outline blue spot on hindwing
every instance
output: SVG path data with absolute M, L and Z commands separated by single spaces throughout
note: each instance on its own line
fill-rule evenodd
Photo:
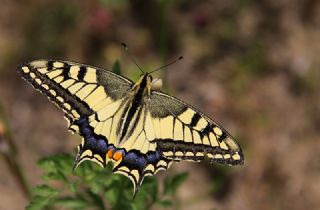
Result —
M 101 154 L 106 154 L 107 150 L 107 144 L 103 139 L 99 139 L 96 144 L 95 147 L 96 151 Z
M 84 137 L 87 137 L 91 135 L 91 130 L 87 127 L 85 127 L 81 129 L 81 131 Z
M 109 146 L 105 137 L 99 136 L 94 134 L 93 130 L 90 126 L 88 122 L 88 118 L 86 117 L 81 117 L 80 119 L 75 122 L 79 127 L 81 136 L 83 136 L 84 140 L 84 144 L 83 147 L 80 147 L 79 155 L 81 156 L 82 152 L 89 149 L 94 153 L 92 154 L 97 154 L 101 156 L 104 159 L 105 156 Z
M 91 137 L 84 137 L 85 139 L 84 147 L 90 149 L 96 145 L 96 139 L 94 137 L 90 136 Z
M 147 162 L 149 165 L 149 163 L 153 164 L 157 162 L 161 159 L 161 156 L 159 152 L 157 151 L 153 152 L 149 152 L 147 155 L 146 160 L 147 158 Z

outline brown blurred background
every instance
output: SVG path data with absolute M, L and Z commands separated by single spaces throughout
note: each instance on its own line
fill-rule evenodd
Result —
M 320 0 L 306 0 L 217 1 L 175 0 L 140 1 L 114 0 L 75 1 L 51 0 L 18 1 L 0 0 L 0 121 L 0 136 L 4 126 L 11 129 L 0 138 L 0 151 L 2 155 L 0 162 L 0 209 L 23 209 L 28 201 L 18 181 L 19 172 L 12 170 L 15 157 L 30 187 L 40 183 L 41 170 L 36 165 L 37 160 L 43 156 L 65 152 L 72 153 L 80 140 L 79 136 L 68 134 L 62 112 L 16 75 L 16 69 L 18 65 L 29 60 L 41 58 L 51 58 L 76 61 L 110 69 L 116 60 L 120 61 L 124 75 L 134 80 L 140 72 L 124 53 L 121 42 L 127 43 L 132 54 L 143 68 L 148 71 L 160 66 L 183 54 L 184 59 L 158 74 L 165 80 L 166 91 L 198 108 L 224 126 L 237 140 L 244 150 L 245 164 L 241 167 L 219 167 L 204 163 L 177 163 L 167 172 L 159 172 L 159 176 L 178 171 L 189 171 L 189 177 L 178 192 L 179 208 L 184 210 L 221 209 L 276 209 L 320 209 L 320 58 Z

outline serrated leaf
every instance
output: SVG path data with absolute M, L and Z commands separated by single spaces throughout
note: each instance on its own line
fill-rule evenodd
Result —
M 35 196 L 26 208 L 26 210 L 41 210 L 45 209 L 46 206 L 50 204 L 51 198 L 51 197 Z
M 36 187 L 32 189 L 32 193 L 35 195 L 41 195 L 41 197 L 45 197 L 52 196 L 58 194 L 59 191 L 58 190 L 51 187 L 47 185 L 39 185 L 41 186 L 36 186 Z
M 39 160 L 37 164 L 43 169 L 46 170 L 52 170 L 52 167 L 54 167 L 54 162 L 48 158 L 43 158 Z
M 85 200 L 80 198 L 66 197 L 61 197 L 63 198 L 56 199 L 54 203 L 63 207 L 77 209 L 85 209 L 89 207 L 91 205 Z
M 73 165 L 73 163 L 70 155 L 66 154 L 62 154 L 64 155 L 55 155 L 43 158 L 38 161 L 38 165 L 42 168 L 49 172 L 54 171 L 59 171 L 62 173 L 68 174 L 71 173 L 71 169 Z
M 62 173 L 58 171 L 59 172 L 50 172 L 44 175 L 43 174 L 43 179 L 48 181 L 51 180 L 58 180 L 62 181 L 66 183 L 68 183 L 68 181 L 65 175 Z

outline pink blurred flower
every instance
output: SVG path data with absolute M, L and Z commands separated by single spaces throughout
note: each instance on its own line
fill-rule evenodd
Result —
M 98 32 L 102 32 L 104 31 L 111 25 L 113 16 L 111 11 L 104 8 L 97 8 L 93 10 L 92 10 L 88 18 L 88 23 L 89 27 Z

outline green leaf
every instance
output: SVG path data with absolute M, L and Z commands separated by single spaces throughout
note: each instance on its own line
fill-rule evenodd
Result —
M 105 196 L 107 201 L 112 205 L 113 205 L 117 202 L 120 192 L 120 190 L 122 190 L 120 187 L 119 183 L 116 182 L 118 181 L 114 181 L 111 185 L 109 185 L 108 189 L 105 193 L 104 196 Z
M 78 189 L 78 185 L 80 185 L 76 182 L 70 182 L 69 184 L 69 188 L 70 192 L 75 193 L 76 193 L 77 189 Z
M 59 171 L 64 174 L 66 174 L 66 175 L 71 173 L 73 164 L 73 158 L 71 157 L 72 156 L 67 154 L 64 154 L 60 155 L 56 155 L 43 158 L 38 161 L 38 165 L 46 171 L 49 172 L 54 172 Z
M 52 170 L 53 166 L 54 168 L 54 163 L 51 159 L 46 157 L 47 158 L 43 158 L 38 161 L 38 165 L 45 170 Z
M 178 187 L 187 179 L 188 175 L 188 173 L 186 172 L 182 172 L 184 173 L 177 174 L 172 177 L 172 178 L 170 177 L 166 178 L 164 182 L 164 194 L 167 195 L 171 195 L 175 194 Z
M 142 193 L 143 191 L 147 192 L 152 201 L 156 201 L 158 198 L 158 183 L 156 177 L 147 177 L 144 182 L 142 186 L 141 185 L 141 189 Z
M 105 209 L 104 202 L 103 203 L 103 198 L 97 194 L 93 192 L 90 190 L 87 191 L 88 196 L 92 199 L 93 203 L 95 203 L 98 208 L 99 206 L 99 209 Z
M 118 60 L 117 59 L 113 65 L 112 69 L 112 73 L 113 72 L 119 75 L 121 75 L 121 71 L 120 64 Z
M 36 186 L 36 187 L 32 189 L 32 193 L 35 195 L 41 195 L 41 197 L 44 197 L 53 196 L 57 194 L 58 194 L 59 191 L 49 186 L 44 184 L 45 185 Z
M 64 182 L 67 183 L 68 181 L 65 175 L 59 171 L 55 172 L 50 172 L 47 174 L 43 175 L 43 179 L 46 180 L 59 180 Z
M 45 207 L 49 205 L 51 202 L 51 197 L 35 196 L 26 208 L 26 210 L 41 210 L 46 209 Z
M 64 197 L 56 199 L 54 203 L 63 207 L 77 209 L 86 209 L 90 207 L 90 205 L 86 200 L 79 198 L 67 197 Z
M 134 199 L 132 204 L 131 205 L 132 209 L 146 209 L 148 194 L 149 196 L 148 192 L 147 192 L 143 190 L 139 191 L 138 193 Z

